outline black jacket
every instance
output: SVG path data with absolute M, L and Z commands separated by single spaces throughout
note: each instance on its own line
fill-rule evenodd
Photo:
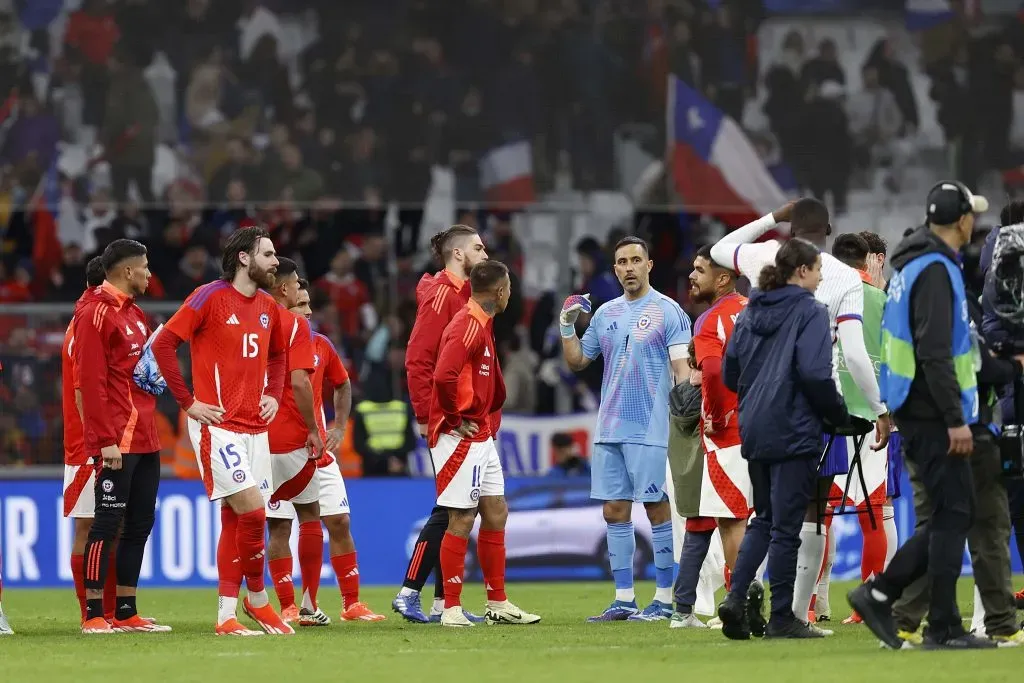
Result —
M 915 375 L 905 402 L 895 414 L 898 420 L 942 421 L 948 429 L 964 425 L 958 382 L 955 375 L 952 350 L 953 308 L 953 290 L 946 270 L 942 263 L 934 263 L 925 268 L 918 276 L 911 290 L 910 311 L 913 343 L 916 360 Z M 926 226 L 922 226 L 905 238 L 894 251 L 891 261 L 894 268 L 900 270 L 915 258 L 931 253 L 941 253 L 956 261 L 958 256 Z
M 979 425 L 985 426 L 993 423 L 993 411 L 990 400 L 999 391 L 1021 377 L 1022 367 L 1016 360 L 997 357 L 992 352 L 990 346 L 984 337 L 979 337 L 979 343 L 982 360 L 982 367 L 977 373 L 979 400 Z M 981 329 L 984 316 L 983 307 L 972 294 L 968 294 L 969 315 L 975 327 Z M 1013 419 L 1012 415 L 1003 414 L 1003 423 L 1006 424 Z
M 723 374 L 725 385 L 739 395 L 739 424 L 742 440 L 742 456 L 750 461 L 775 462 L 798 458 L 819 457 L 827 424 L 842 425 L 849 421 L 847 410 L 832 378 L 831 343 L 828 315 L 824 306 L 815 300 L 812 293 L 793 284 L 771 291 L 754 290 L 747 307 L 739 316 L 726 351 Z

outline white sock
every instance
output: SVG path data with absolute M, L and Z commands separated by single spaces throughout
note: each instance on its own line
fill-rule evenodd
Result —
M 306 609 L 310 611 L 316 611 L 316 606 L 313 604 L 308 591 L 304 590 L 302 594 L 301 604 L 301 608 Z
M 249 602 L 253 607 L 257 608 L 265 606 L 269 603 L 269 598 L 265 589 L 257 592 L 249 591 L 247 595 Z
M 432 605 L 431 614 L 440 614 L 444 611 L 445 607 L 445 600 L 442 598 L 437 598 L 435 597 Z
M 971 629 L 977 635 L 984 635 L 985 631 L 985 618 L 986 614 L 985 610 L 978 587 L 975 584 L 974 591 L 974 609 Z
M 815 592 L 818 582 L 818 575 L 821 568 L 825 552 L 825 535 L 817 533 L 818 524 L 814 522 L 804 522 L 800 534 L 801 543 L 798 552 L 793 601 L 793 611 L 797 618 L 805 621 L 809 610 L 811 596 Z
M 836 546 L 837 544 L 836 533 L 832 532 L 827 534 L 827 553 L 823 570 L 817 588 L 817 601 L 818 611 L 822 613 L 826 613 L 826 611 L 820 609 L 822 605 L 829 607 L 829 599 L 830 581 L 836 553 Z
M 898 535 L 896 523 L 894 517 L 894 506 L 885 504 L 882 508 L 882 521 L 887 543 L 886 555 L 884 564 L 884 568 L 887 568 L 892 558 L 895 554 L 898 548 Z
M 400 590 L 398 596 L 410 596 L 419 594 L 419 591 L 403 586 Z
M 655 593 L 654 600 L 664 604 L 668 604 L 671 605 L 673 601 L 673 587 L 657 587 Z
M 237 616 L 237 607 L 238 597 L 219 596 L 218 601 L 218 612 L 217 623 L 220 625 Z
M 635 592 L 633 588 L 626 589 L 615 589 L 615 601 L 631 602 L 635 602 Z

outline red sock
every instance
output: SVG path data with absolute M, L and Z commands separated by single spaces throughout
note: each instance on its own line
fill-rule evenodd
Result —
M 461 595 L 465 565 L 465 558 L 468 547 L 468 539 L 458 537 L 447 531 L 442 540 L 440 552 L 440 561 L 444 586 L 445 608 L 461 606 Z
M 116 553 L 111 553 L 108 558 L 108 569 L 103 594 L 103 606 L 104 616 L 108 621 L 113 619 L 115 615 L 117 579 L 116 572 Z
M 727 593 L 731 590 L 731 582 L 732 572 L 729 566 L 725 565 L 723 569 L 723 575 L 725 588 Z
M 71 568 L 73 576 L 76 596 L 79 602 L 83 623 L 86 619 L 86 593 L 84 575 L 84 555 L 71 555 Z
M 478 538 L 478 552 L 486 588 L 488 600 L 498 602 L 507 600 L 505 588 L 506 551 L 505 544 L 505 534 L 503 530 L 487 530 L 481 529 Z
M 251 593 L 258 593 L 264 590 L 265 550 L 265 534 L 266 516 L 264 507 L 238 516 L 238 523 L 236 535 L 236 545 L 242 572 L 246 580 L 247 589 Z
M 344 609 L 347 609 L 359 601 L 359 575 L 357 559 L 357 553 L 353 552 L 331 557 L 331 564 L 336 575 L 338 584 L 343 600 Z
M 221 509 L 221 520 L 222 526 L 217 549 L 217 563 L 219 583 L 218 595 L 231 598 L 237 598 L 239 594 L 242 580 L 242 572 L 236 545 L 238 517 L 228 505 L 223 505 Z
M 295 595 L 294 586 L 292 578 L 293 560 L 291 556 L 280 558 L 272 559 L 268 562 L 270 573 L 273 583 L 275 592 L 278 598 L 280 606 L 282 610 L 295 605 Z
M 303 591 L 309 598 L 315 610 L 317 606 L 317 594 L 320 582 L 320 576 L 323 560 L 323 528 L 319 520 L 299 524 L 298 545 L 298 553 Z
M 870 519 L 865 509 L 860 511 L 858 515 L 863 537 L 863 549 L 861 573 L 864 582 L 871 576 L 881 574 L 884 569 L 887 547 L 887 541 L 883 524 L 881 523 L 880 516 L 876 514 L 876 528 L 872 529 Z

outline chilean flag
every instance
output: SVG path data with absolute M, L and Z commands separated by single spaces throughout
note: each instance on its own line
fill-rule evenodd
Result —
M 950 0 L 908 0 L 906 5 L 905 22 L 906 28 L 910 31 L 924 31 L 948 23 L 956 18 L 957 14 Z M 973 18 L 980 16 L 980 0 L 964 0 L 964 17 Z
M 667 127 L 674 188 L 690 212 L 712 214 L 730 226 L 742 225 L 785 204 L 786 196 L 740 127 L 695 90 L 674 76 L 670 76 Z
M 532 165 L 532 149 L 528 141 L 519 140 L 502 144 L 489 150 L 479 161 L 479 171 L 480 185 L 489 203 L 497 204 L 504 209 L 516 209 L 536 201 Z

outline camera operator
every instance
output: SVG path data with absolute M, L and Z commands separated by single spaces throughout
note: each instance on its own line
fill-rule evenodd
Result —
M 931 503 L 929 519 L 897 552 L 884 572 L 848 594 L 850 603 L 877 637 L 894 650 L 904 647 L 892 620 L 892 605 L 913 582 L 927 575 L 931 600 L 924 646 L 933 649 L 977 649 L 997 646 L 994 642 L 966 634 L 956 602 L 956 585 L 961 571 L 962 553 L 976 509 L 969 458 L 975 446 L 971 426 L 979 421 L 979 403 L 975 363 L 978 351 L 968 312 L 968 298 L 957 253 L 971 241 L 975 214 L 988 210 L 988 202 L 957 181 L 943 181 L 932 188 L 927 197 L 927 225 L 912 232 L 894 251 L 891 262 L 896 272 L 890 282 L 883 320 L 881 386 L 884 402 L 892 409 L 904 442 L 906 460 L 915 486 L 925 490 Z
M 1022 377 L 1024 355 L 1007 358 L 997 357 L 983 335 L 978 337 L 982 368 L 976 372 L 980 402 L 978 423 L 971 425 L 975 448 L 970 459 L 976 505 L 974 518 L 968 536 L 968 544 L 976 583 L 985 613 L 984 625 L 987 636 L 998 643 L 1024 645 L 1024 632 L 1020 632 L 1012 589 L 1009 541 L 1011 523 L 1006 489 L 1001 473 L 1001 459 L 994 421 L 995 391 Z M 927 580 L 922 578 L 910 585 L 892 608 L 898 635 L 909 642 L 916 642 L 914 637 L 927 608 L 929 594 Z M 932 500 L 914 472 L 916 465 L 911 462 L 908 466 L 915 481 L 913 490 L 917 528 L 927 525 L 933 506 Z M 975 293 L 968 291 L 967 301 L 971 322 L 977 330 L 982 326 L 983 312 Z

